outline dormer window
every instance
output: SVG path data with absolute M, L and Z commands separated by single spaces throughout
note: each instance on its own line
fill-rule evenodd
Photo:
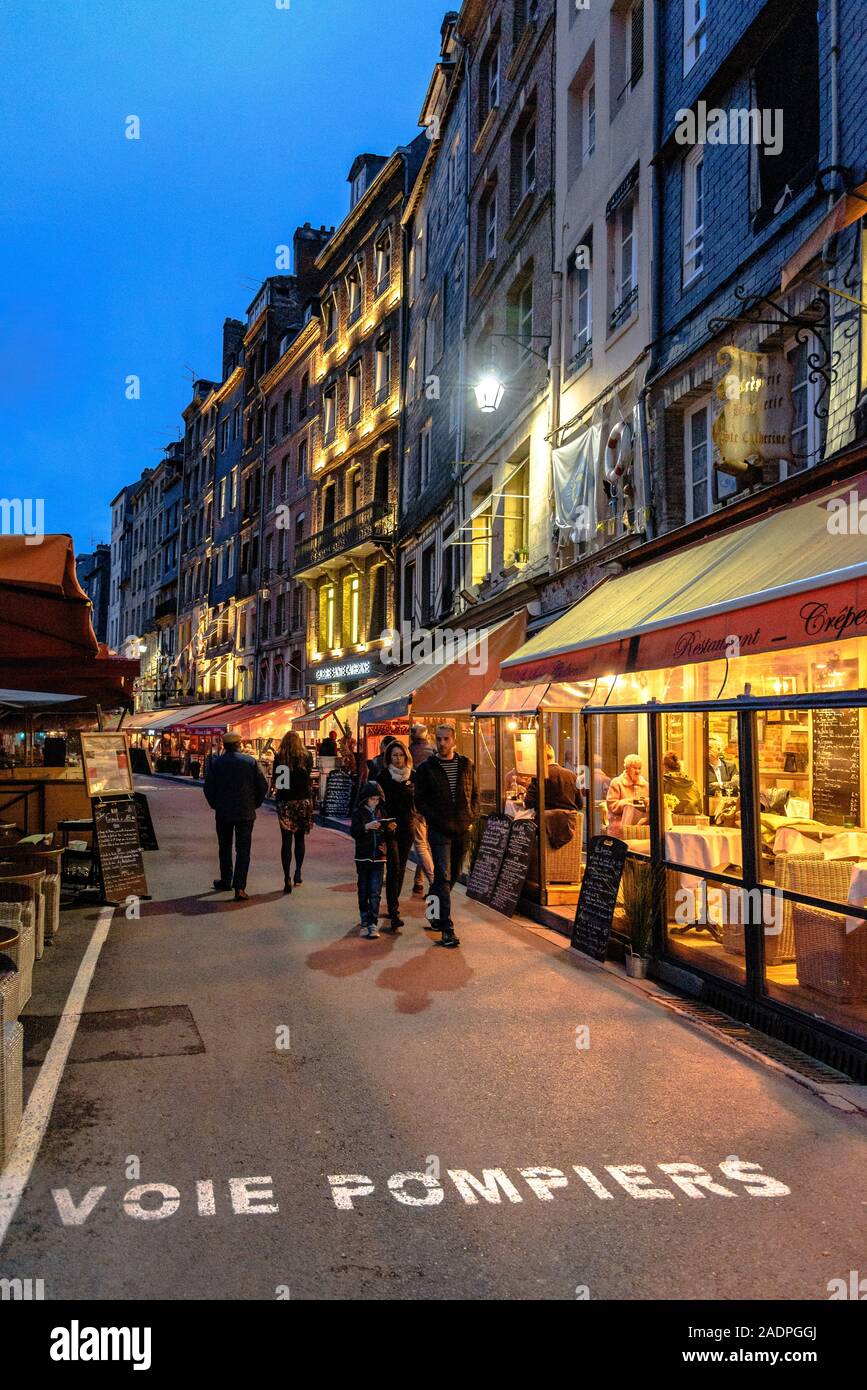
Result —
M 366 185 L 366 169 L 362 168 L 352 181 L 351 188 L 351 208 L 354 208 L 363 195 Z
M 349 326 L 353 324 L 360 318 L 362 310 L 362 278 L 360 265 L 356 264 L 351 268 L 346 277 L 346 284 L 348 303 L 348 317 L 347 321 Z

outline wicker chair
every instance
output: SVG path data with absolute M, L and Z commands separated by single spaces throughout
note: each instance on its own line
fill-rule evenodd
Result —
M 674 826 L 694 826 L 698 824 L 698 814 L 682 814 L 674 813 L 672 817 L 672 822 Z
M 7 1024 L 0 1035 L 0 1167 L 4 1166 L 11 1155 L 23 1114 L 23 1028 L 17 1022 Z
M 842 1001 L 867 1001 L 867 924 L 847 934 L 845 906 L 837 913 L 815 908 L 804 904 L 793 903 L 795 955 L 799 985 Z M 820 859 L 816 860 L 793 856 L 788 868 L 791 891 L 845 905 L 847 899 L 852 865 L 846 861 Z
M 793 913 L 794 904 L 784 898 L 782 928 L 779 932 L 769 930 L 765 923 L 764 938 L 765 964 L 770 967 L 795 960 L 795 943 Z M 724 950 L 729 953 L 743 956 L 745 952 L 744 923 L 740 920 L 741 912 L 730 910 L 724 914 L 726 919 L 722 923 L 722 936 Z M 822 855 L 817 853 L 805 855 L 777 855 L 774 861 L 774 882 L 776 888 L 793 890 L 790 872 L 792 862 L 813 861 L 822 860 Z M 762 888 L 763 897 L 767 889 Z M 731 902 L 731 894 L 726 901 Z
M 14 927 L 19 933 L 19 942 L 5 953 L 16 963 L 18 988 L 15 1015 L 19 1017 L 32 993 L 32 981 L 35 956 L 36 925 L 38 917 L 39 894 L 29 885 L 0 880 L 0 924 Z
M 547 879 L 551 883 L 568 883 L 575 884 L 580 882 L 582 870 L 583 813 L 578 812 L 575 836 L 567 843 L 555 851 L 547 845 L 546 864 Z
M 44 850 L 27 847 L 16 846 L 3 852 L 3 859 L 15 864 L 21 872 L 31 872 L 43 870 L 46 874 L 42 884 L 42 891 L 45 902 L 45 920 L 44 931 L 45 939 L 52 940 L 58 933 L 60 926 L 60 903 L 62 848 Z
M 26 886 L 34 889 L 36 959 L 41 959 L 44 951 L 45 932 L 46 898 L 43 888 L 45 877 L 45 869 L 41 867 L 35 870 L 26 870 L 15 864 L 0 861 L 0 886 L 6 884 Z

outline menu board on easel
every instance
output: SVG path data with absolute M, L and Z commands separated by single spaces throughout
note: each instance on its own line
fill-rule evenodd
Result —
M 512 822 L 507 848 L 490 902 L 492 908 L 508 917 L 512 917 L 516 910 L 528 873 L 530 861 L 536 842 L 537 825 L 534 819 L 521 819 Z
M 127 736 L 121 732 L 82 732 L 80 736 L 83 765 L 87 796 L 91 798 L 110 795 L 131 795 L 133 791 L 132 775 Z
M 812 786 L 813 818 L 826 824 L 842 825 L 848 822 L 856 826 L 861 824 L 860 712 L 858 708 L 826 708 L 812 711 Z
M 572 933 L 572 946 L 599 961 L 606 959 L 616 903 L 627 855 L 627 842 L 616 837 L 594 836 L 589 842 L 586 866 L 581 886 Z
M 477 901 L 490 903 L 508 846 L 512 821 L 506 816 L 489 816 L 485 825 L 480 843 L 467 880 L 467 896 Z
M 143 862 L 140 838 L 138 809 L 132 797 L 96 798 L 92 799 L 94 835 L 103 899 L 108 904 L 122 904 L 131 896 L 145 898 L 149 896 Z

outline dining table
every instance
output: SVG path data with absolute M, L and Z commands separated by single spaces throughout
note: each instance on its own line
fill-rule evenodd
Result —
M 667 860 L 710 872 L 722 872 L 731 864 L 741 866 L 741 837 L 739 828 L 711 826 L 682 826 L 666 830 L 664 840 L 665 856 Z M 678 934 L 688 931 L 706 932 L 717 941 L 723 940 L 720 926 L 707 912 L 707 920 L 697 920 L 681 927 L 670 929 Z M 679 872 L 678 887 L 694 893 L 704 881 L 700 873 Z M 633 852 L 650 854 L 651 840 L 636 840 L 628 841 L 628 848 Z M 721 895 L 718 888 L 709 888 L 707 892 L 708 908 L 716 904 Z
M 860 856 L 867 858 L 867 830 L 859 828 L 824 826 L 801 829 L 796 826 L 781 826 L 776 831 L 773 843 L 774 854 L 814 854 L 819 850 L 825 859 L 845 859 Z
M 867 909 L 867 860 L 853 863 L 850 879 L 848 898 L 849 905 Z M 845 929 L 847 936 L 858 929 L 867 930 L 867 922 L 860 918 L 850 916 L 846 918 Z

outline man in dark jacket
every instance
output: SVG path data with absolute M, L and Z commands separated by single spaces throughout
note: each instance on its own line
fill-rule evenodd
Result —
M 253 826 L 257 809 L 262 803 L 268 791 L 267 781 L 255 759 L 239 751 L 241 739 L 238 734 L 228 732 L 223 736 L 224 754 L 211 760 L 204 784 L 204 794 L 209 805 L 215 811 L 221 878 L 214 880 L 214 888 L 219 891 L 234 889 L 235 900 L 247 900 L 246 884 L 249 867 Z M 233 839 L 235 850 L 234 873 L 232 864 Z
M 581 792 L 578 788 L 576 774 L 556 763 L 554 750 L 551 745 L 546 745 L 545 752 L 546 771 L 545 782 L 545 810 L 556 810 L 577 811 L 582 809 L 583 798 Z M 538 805 L 538 778 L 532 778 L 525 794 L 524 804 L 527 809 L 536 809 Z
M 454 726 L 441 724 L 436 731 L 436 755 L 426 759 L 415 769 L 415 797 L 417 809 L 425 816 L 434 868 L 434 878 L 431 891 L 439 906 L 438 921 L 428 925 L 443 932 L 440 946 L 457 947 L 460 943 L 454 932 L 451 916 L 451 889 L 460 869 L 467 833 L 478 814 L 479 798 L 473 762 L 456 751 Z

